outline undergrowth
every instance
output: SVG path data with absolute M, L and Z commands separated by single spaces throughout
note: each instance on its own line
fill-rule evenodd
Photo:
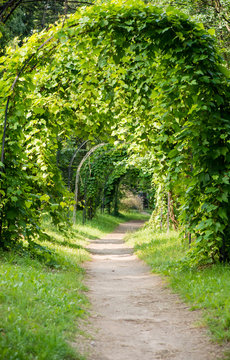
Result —
M 158 232 L 148 226 L 137 231 L 135 234 L 128 235 L 126 239 L 130 245 L 134 246 L 135 253 L 148 264 L 150 265 L 153 272 L 163 274 L 167 276 L 171 287 L 182 296 L 182 298 L 190 304 L 192 309 L 203 309 L 203 317 L 202 324 L 208 326 L 213 339 L 222 343 L 230 341 L 230 264 L 215 264 L 200 268 L 191 268 L 184 264 L 183 259 L 188 248 L 188 244 L 181 241 L 179 234 L 172 231 L 168 234 L 165 232 Z
M 0 356 L 1 360 L 71 360 L 84 359 L 70 345 L 78 331 L 78 320 L 86 316 L 89 303 L 84 293 L 86 289 L 82 281 L 85 274 L 80 264 L 90 257 L 85 249 L 86 239 L 94 239 L 102 237 L 106 233 L 111 232 L 121 222 L 137 216 L 122 216 L 118 218 L 107 215 L 99 215 L 94 219 L 82 226 L 80 218 L 74 227 L 63 226 L 60 231 L 51 223 L 48 217 L 44 219 L 43 229 L 47 234 L 42 241 L 30 245 L 28 250 L 21 246 L 7 252 L 0 252 Z

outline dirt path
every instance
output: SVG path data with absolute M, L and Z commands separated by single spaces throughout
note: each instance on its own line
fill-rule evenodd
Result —
M 150 274 L 149 268 L 135 256 L 130 248 L 122 240 L 126 232 L 135 230 L 142 225 L 142 221 L 133 221 L 121 225 L 112 233 L 100 240 L 92 241 L 89 247 L 93 255 L 93 261 L 86 264 L 87 276 L 87 285 L 89 289 L 89 297 L 92 304 L 91 326 L 86 329 L 93 337 L 87 340 L 81 339 L 81 350 L 88 353 L 87 359 L 92 360 L 205 360 L 217 360 L 221 350 L 208 340 L 203 329 L 198 328 L 194 325 L 198 318 L 198 313 L 189 311 L 187 306 L 180 301 L 178 297 L 165 287 L 159 276 Z

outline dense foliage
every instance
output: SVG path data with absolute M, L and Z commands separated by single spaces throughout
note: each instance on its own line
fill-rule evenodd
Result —
M 205 28 L 211 30 L 218 40 L 218 44 L 222 51 L 225 60 L 229 63 L 230 57 L 230 1 L 228 0 L 172 0 L 174 1 L 166 0 L 161 0 L 156 3 L 156 1 L 152 0 L 150 1 L 156 5 L 164 7 L 169 5 L 186 13 L 195 18 L 197 22 L 202 22 Z
M 0 39 L 0 47 L 2 47 L 16 36 L 21 40 L 26 36 L 30 35 L 35 31 L 40 30 L 54 22 L 59 18 L 75 12 L 79 6 L 89 6 L 93 5 L 94 1 L 74 0 L 2 0 L 0 7 L 0 29 L 4 35 Z M 145 3 L 151 2 L 155 5 L 160 6 L 164 9 L 170 5 L 175 9 L 181 10 L 196 19 L 197 22 L 202 22 L 206 29 L 211 29 L 218 40 L 218 46 L 222 49 L 224 57 L 228 64 L 230 59 L 229 55 L 230 43 L 230 0 L 172 0 L 150 0 Z
M 47 210 L 57 214 L 63 208 L 70 208 L 73 202 L 65 186 L 56 163 L 56 153 L 59 139 L 74 137 L 92 140 L 97 136 L 103 141 L 127 143 L 129 153 L 141 155 L 147 152 L 156 175 L 154 179 L 156 188 L 163 187 L 177 198 L 181 214 L 179 223 L 193 233 L 196 240 L 195 259 L 206 260 L 230 259 L 229 194 L 230 159 L 229 104 L 230 97 L 228 73 L 216 48 L 214 37 L 199 24 L 194 23 L 184 14 L 170 7 L 165 10 L 137 1 L 115 1 L 79 10 L 66 21 L 39 33 L 35 33 L 20 47 L 9 47 L 1 60 L 0 96 L 3 101 L 0 110 L 2 125 L 6 109 L 6 126 L 5 148 L 2 154 L 1 191 L 1 219 L 0 230 L 2 243 L 6 244 L 23 236 L 31 236 L 37 231 L 41 212 Z M 7 96 L 9 108 L 6 108 Z

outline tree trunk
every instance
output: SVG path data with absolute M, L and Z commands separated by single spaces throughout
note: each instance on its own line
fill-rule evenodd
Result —
M 161 213 L 160 217 L 161 215 L 160 220 L 160 228 L 162 231 L 163 227 L 163 206 L 161 206 Z
M 114 216 L 118 216 L 119 215 L 118 206 L 118 200 L 119 186 L 119 182 L 115 185 L 115 189 L 114 202 Z
M 172 192 L 170 192 L 170 218 L 172 222 L 174 229 L 175 230 L 177 230 L 178 224 L 178 223 L 175 217 L 173 204 L 174 204 L 172 196 Z

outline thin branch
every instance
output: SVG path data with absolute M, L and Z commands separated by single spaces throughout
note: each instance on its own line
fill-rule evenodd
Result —
M 2 22 L 5 23 L 6 23 L 6 22 L 10 17 L 16 9 L 20 4 L 20 2 L 21 4 L 23 0 L 17 0 L 19 1 L 15 4 L 14 5 L 13 7 L 5 18 Z M 3 17 L 2 15 L 1 17 Z
M 7 118 L 8 110 L 10 98 L 10 96 L 8 96 L 5 110 L 5 113 L 4 128 L 2 142 L 1 159 L 1 163 L 2 163 L 0 167 L 1 171 L 3 171 L 3 167 L 2 167 L 4 163 L 4 154 L 5 142 L 6 134 Z

